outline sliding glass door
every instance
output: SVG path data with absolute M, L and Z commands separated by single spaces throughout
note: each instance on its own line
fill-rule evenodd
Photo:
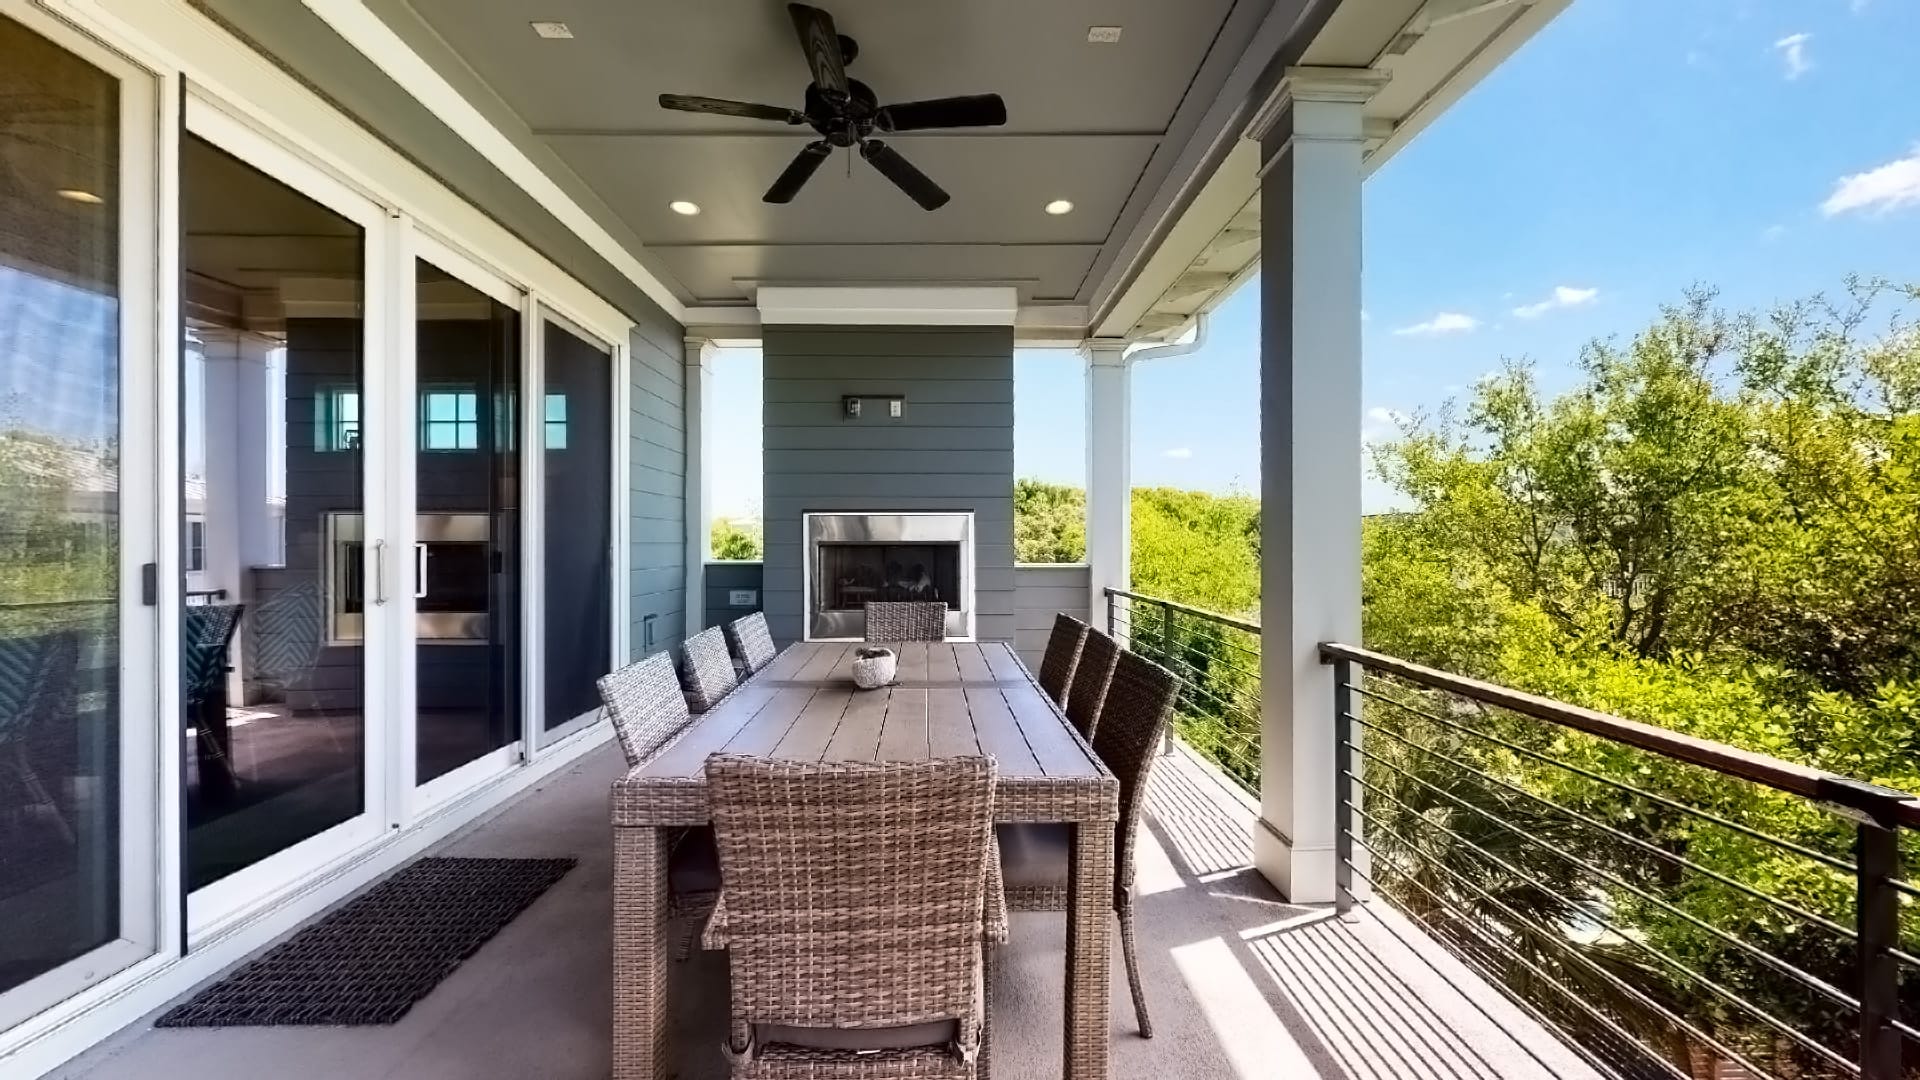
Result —
M 600 705 L 595 683 L 614 664 L 613 493 L 614 392 L 613 350 L 550 315 L 542 327 L 541 488 L 543 503 L 541 554 L 544 591 L 543 731 L 548 742 L 590 722 Z
M 373 206 L 211 110 L 194 109 L 180 149 L 182 293 L 185 340 L 181 359 L 183 603 L 180 609 L 181 741 L 185 818 L 184 879 L 202 925 L 377 834 L 379 741 L 369 655 L 393 641 L 380 609 L 404 583 L 378 514 L 377 460 L 394 446 L 378 425 L 391 358 L 370 347 L 369 304 L 382 218 Z
M 157 610 L 143 588 L 143 565 L 159 559 L 152 413 L 146 409 L 156 339 L 152 163 L 157 117 L 153 80 L 49 21 L 0 16 L 0 377 L 0 1030 L 152 953 L 158 940 L 153 867 L 156 860 Z

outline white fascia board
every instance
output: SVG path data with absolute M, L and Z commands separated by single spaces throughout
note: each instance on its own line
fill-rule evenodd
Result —
M 516 144 L 360 0 L 303 0 L 306 6 L 464 140 L 485 157 L 644 292 L 678 322 L 686 323 L 686 306 L 619 241 Z
M 842 287 L 762 286 L 756 294 L 761 325 L 903 325 L 926 326 L 1015 326 L 1019 309 L 1017 289 L 1010 286 L 912 287 Z

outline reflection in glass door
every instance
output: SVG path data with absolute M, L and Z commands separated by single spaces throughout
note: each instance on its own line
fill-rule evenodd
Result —
M 365 233 L 361 225 L 188 132 L 180 145 L 183 297 L 187 335 L 182 370 L 185 486 L 182 527 L 187 579 L 181 646 L 187 887 L 197 890 L 362 814 L 366 807 L 363 643 L 368 602 L 377 602 L 381 582 L 366 582 L 362 437 L 366 416 L 363 314 Z
M 413 562 L 416 648 L 416 783 L 424 784 L 519 740 L 520 552 L 518 440 L 515 433 L 521 352 L 519 311 L 423 259 L 416 261 L 416 542 Z
M 152 263 L 151 188 L 134 141 L 150 150 L 155 121 L 149 84 L 115 66 L 71 35 L 34 19 L 62 44 L 19 21 L 0 16 L 0 409 L 0 1029 L 150 953 L 155 931 L 151 900 L 153 704 L 145 685 L 157 623 L 134 587 L 140 563 L 154 557 L 150 431 L 141 425 L 142 374 L 152 346 L 152 332 L 136 330 L 154 302 L 137 267 Z
M 550 321 L 543 326 L 543 520 L 542 551 L 544 586 L 544 728 L 550 732 L 599 707 L 596 681 L 612 664 L 612 577 L 611 573 L 613 372 L 610 350 Z

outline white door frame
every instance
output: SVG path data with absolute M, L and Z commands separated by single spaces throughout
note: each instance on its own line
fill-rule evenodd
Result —
M 177 340 L 172 276 L 159 272 L 169 258 L 162 186 L 161 119 L 170 99 L 165 82 L 74 29 L 15 0 L 0 0 L 0 13 L 119 81 L 118 332 L 118 508 L 117 746 L 118 758 L 117 938 L 0 994 L 0 1031 L 174 946 L 174 898 L 164 874 L 177 847 L 178 831 L 160 808 L 171 804 L 177 783 L 178 741 L 161 737 L 178 715 L 178 621 L 161 616 L 179 611 L 179 580 L 158 572 L 154 606 L 143 604 L 145 566 L 179 566 L 179 510 L 177 445 L 166 437 L 156 399 L 177 391 L 177 361 L 161 357 L 160 341 Z
M 189 86 L 184 109 L 185 130 L 362 227 L 364 240 L 362 319 L 361 442 L 364 581 L 388 583 L 387 595 L 411 595 L 393 586 L 409 563 L 398 555 L 411 549 L 414 526 L 411 514 L 395 514 L 393 469 L 384 467 L 406 443 L 393 432 L 392 418 L 405 404 L 395 401 L 395 356 L 391 315 L 411 296 L 411 274 L 393 281 L 393 252 L 402 222 L 368 198 L 265 135 Z M 392 724 L 382 721 L 396 715 L 398 657 L 412 640 L 397 603 L 374 600 L 365 610 L 362 646 L 363 813 L 192 892 L 187 901 L 190 937 L 264 904 L 287 886 L 351 855 L 384 834 L 394 823 L 390 761 L 395 751 Z

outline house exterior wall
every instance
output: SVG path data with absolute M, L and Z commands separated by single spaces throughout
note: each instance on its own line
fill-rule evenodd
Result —
M 763 592 L 764 570 L 762 562 L 727 561 L 706 563 L 705 572 L 705 588 L 704 627 L 723 625 L 763 608 Z M 737 590 L 750 590 L 754 596 L 754 603 L 736 606 L 731 601 L 731 593 Z
M 1015 649 L 1031 671 L 1038 672 L 1056 613 L 1066 613 L 1102 630 L 1106 625 L 1105 609 L 1089 613 L 1090 567 L 1078 564 L 1028 564 L 1015 567 Z
M 812 511 L 972 511 L 975 516 L 975 630 L 979 639 L 1013 640 L 1016 631 L 1013 532 L 1013 335 L 1011 327 L 770 326 L 763 329 L 765 606 L 771 632 L 781 644 L 803 636 L 802 514 Z M 904 396 L 904 416 L 895 420 L 876 408 L 856 420 L 843 417 L 843 395 Z
M 688 626 L 685 591 L 686 435 L 681 327 L 658 312 L 653 320 L 640 320 L 630 335 L 629 361 L 631 382 L 630 455 L 630 590 L 631 650 L 635 658 L 677 642 L 698 628 Z

